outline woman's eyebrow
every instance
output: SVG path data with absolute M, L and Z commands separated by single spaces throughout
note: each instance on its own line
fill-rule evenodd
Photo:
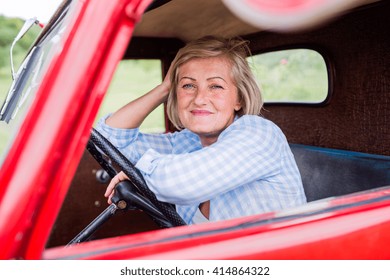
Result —
M 208 78 L 207 77 L 207 81 L 213 80 L 214 79 L 218 79 L 222 80 L 226 83 L 227 83 L 226 80 L 219 76 L 213 76 Z M 194 81 L 196 81 L 196 79 L 191 77 L 185 76 L 182 77 L 178 80 L 180 81 L 184 79 L 188 79 Z
M 184 79 L 189 79 L 193 81 L 196 81 L 196 79 L 191 77 L 185 76 L 184 76 L 180 78 L 180 81 Z
M 215 76 L 213 77 L 207 78 L 208 82 L 210 80 L 216 79 L 220 79 L 224 81 L 226 83 L 227 83 L 226 80 L 219 76 Z

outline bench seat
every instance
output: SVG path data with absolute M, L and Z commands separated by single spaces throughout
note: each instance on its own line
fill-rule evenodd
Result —
M 297 144 L 290 144 L 293 153 L 302 177 L 303 184 L 308 202 L 329 197 L 343 195 L 375 188 L 390 185 L 390 156 L 385 156 L 325 148 L 316 147 Z

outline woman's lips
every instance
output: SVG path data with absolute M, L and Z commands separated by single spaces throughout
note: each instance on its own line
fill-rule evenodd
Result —
M 191 110 L 191 114 L 193 114 L 195 116 L 208 116 L 212 114 L 213 113 L 207 110 L 194 109 L 196 110 Z

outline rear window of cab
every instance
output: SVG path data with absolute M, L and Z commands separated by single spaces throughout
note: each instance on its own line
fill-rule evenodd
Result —
M 328 98 L 329 86 L 329 80 L 327 67 L 324 57 L 318 52 L 311 49 L 290 49 L 288 50 L 274 51 L 252 56 L 247 59 L 249 63 L 262 91 L 263 96 L 265 103 L 289 103 L 312 104 L 318 104 L 322 103 Z

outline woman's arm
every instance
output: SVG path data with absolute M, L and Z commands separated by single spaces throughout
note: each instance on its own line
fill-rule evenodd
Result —
M 112 127 L 117 128 L 128 129 L 137 128 L 141 125 L 144 120 L 152 111 L 166 100 L 169 91 L 169 87 L 163 83 L 156 87 L 146 94 L 133 101 L 130 102 L 114 113 L 108 118 L 106 120 L 106 124 Z
M 170 78 L 169 80 L 170 71 L 169 71 L 162 83 L 144 95 L 135 100 L 130 102 L 114 113 L 108 118 L 106 120 L 106 124 L 112 127 L 116 128 L 129 129 L 138 128 L 142 123 L 147 116 L 157 107 L 161 104 L 166 101 L 170 88 Z

